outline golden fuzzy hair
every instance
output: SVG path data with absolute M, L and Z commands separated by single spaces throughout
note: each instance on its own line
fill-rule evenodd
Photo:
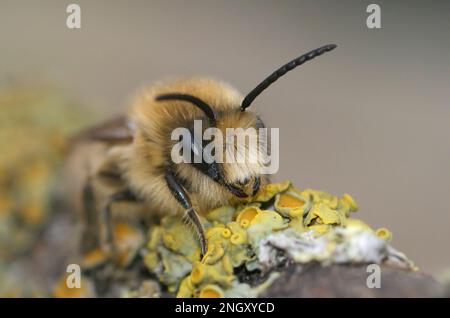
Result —
M 217 115 L 216 127 L 226 136 L 226 128 L 257 128 L 259 119 L 254 113 L 240 111 L 241 95 L 229 85 L 209 78 L 187 78 L 166 82 L 162 82 L 145 89 L 135 98 L 130 110 L 130 119 L 136 125 L 132 144 L 120 147 L 120 151 L 115 151 L 124 178 L 129 188 L 139 196 L 149 202 L 151 207 L 163 213 L 170 213 L 183 211 L 181 207 L 171 193 L 164 178 L 165 171 L 171 167 L 171 150 L 176 141 L 171 140 L 170 136 L 173 130 L 180 127 L 189 127 L 194 119 L 200 119 L 205 117 L 203 112 L 186 101 L 157 101 L 155 97 L 162 94 L 175 93 L 189 94 L 199 98 L 211 106 Z M 175 174 L 181 180 L 192 201 L 194 208 L 200 213 L 204 213 L 210 209 L 227 203 L 234 196 L 227 189 L 188 163 L 180 163 L 172 167 Z M 256 177 L 261 164 L 245 162 L 241 163 L 222 163 L 221 167 L 226 183 L 241 183 L 250 178 Z M 224 152 L 228 151 L 230 147 L 235 147 L 234 143 L 226 142 Z M 245 193 L 251 192 L 248 184 Z

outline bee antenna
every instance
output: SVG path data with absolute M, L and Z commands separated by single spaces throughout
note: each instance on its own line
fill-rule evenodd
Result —
M 158 101 L 173 100 L 177 100 L 186 101 L 191 103 L 203 111 L 208 118 L 210 119 L 213 124 L 215 124 L 216 120 L 216 115 L 213 109 L 206 103 L 202 100 L 194 96 L 188 94 L 176 93 L 172 93 L 168 94 L 163 94 L 156 97 L 157 102 Z
M 338 46 L 334 44 L 329 44 L 313 50 L 307 53 L 302 55 L 282 66 L 266 78 L 259 84 L 249 93 L 246 96 L 243 100 L 241 104 L 241 111 L 245 111 L 246 108 L 250 106 L 254 99 L 258 96 L 267 88 L 273 83 L 288 72 L 310 60 L 336 48 Z

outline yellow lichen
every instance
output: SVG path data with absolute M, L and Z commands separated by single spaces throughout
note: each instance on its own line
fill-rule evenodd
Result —
M 215 263 L 222 258 L 225 252 L 225 251 L 221 244 L 211 244 L 210 242 L 207 252 L 203 258 L 205 263 L 208 264 L 213 264 Z
M 305 223 L 310 226 L 315 220 L 315 224 L 332 224 L 337 225 L 343 223 L 344 217 L 339 211 L 331 208 L 330 205 L 323 202 L 319 202 L 313 207 L 308 214 Z
M 378 237 L 382 238 L 387 241 L 390 241 L 392 238 L 392 234 L 388 229 L 384 228 L 378 228 L 375 233 Z
M 241 211 L 236 218 L 237 222 L 247 221 L 249 223 L 253 220 L 258 213 L 260 213 L 260 209 L 257 207 L 253 206 L 249 206 Z
M 355 212 L 358 208 L 354 199 L 346 193 L 340 198 L 325 192 L 310 189 L 300 190 L 292 186 L 289 181 L 266 185 L 245 205 L 226 206 L 210 211 L 203 220 L 206 230 L 206 238 L 208 242 L 206 254 L 200 259 L 200 251 L 198 243 L 182 224 L 178 217 L 165 217 L 161 226 L 153 229 L 148 246 L 149 252 L 144 256 L 150 270 L 163 267 L 164 276 L 158 269 L 163 283 L 169 286 L 169 290 L 176 291 L 177 297 L 223 297 L 251 293 L 248 285 L 239 283 L 234 273 L 236 268 L 244 266 L 250 270 L 256 268 L 255 257 L 260 243 L 272 234 L 287 230 L 299 233 L 312 233 L 313 237 L 324 236 L 337 226 L 345 227 L 349 226 L 374 233 L 372 229 L 362 221 L 348 217 L 350 212 Z M 387 238 L 390 232 L 385 229 L 380 229 L 376 232 L 379 237 Z M 171 267 L 169 263 L 176 261 L 184 266 Z M 302 259 L 301 254 L 297 259 Z
M 206 285 L 200 292 L 199 298 L 220 298 L 224 297 L 224 293 L 222 289 L 219 286 L 210 284 L 212 285 Z
M 226 205 L 210 211 L 206 216 L 206 219 L 211 222 L 227 223 L 227 222 L 231 221 L 232 218 L 235 212 L 235 208 L 232 206 Z
M 308 195 L 307 197 L 300 195 L 299 191 L 295 191 L 292 189 L 290 189 L 284 193 L 278 194 L 276 196 L 274 204 L 275 210 L 282 214 L 284 216 L 293 218 L 294 217 L 302 216 L 305 212 L 309 210 L 311 206 L 310 198 Z
M 356 212 L 358 210 L 358 206 L 356 202 L 349 194 L 345 193 L 342 197 L 342 201 L 343 201 L 349 204 L 351 211 Z
M 137 254 L 138 250 L 144 244 L 144 238 L 140 230 L 126 223 L 116 223 L 113 228 L 114 234 L 114 245 L 116 249 L 115 253 L 110 254 L 104 249 L 99 247 L 82 255 L 82 264 L 83 268 L 90 268 L 95 267 L 109 260 L 114 256 L 112 260 L 119 266 L 123 268 L 130 264 Z
M 222 236 L 225 238 L 230 238 L 231 236 L 231 231 L 227 228 L 226 228 L 222 230 Z
M 58 298 L 88 298 L 93 296 L 93 287 L 91 282 L 81 276 L 80 281 L 78 287 L 73 281 L 72 283 L 69 274 L 64 274 L 55 286 L 53 290 L 53 297 Z M 73 287 L 72 285 L 73 282 Z
M 232 235 L 230 239 L 231 243 L 235 245 L 244 244 L 246 241 L 246 235 L 243 233 L 236 233 Z
M 285 182 L 268 184 L 260 188 L 256 195 L 252 198 L 251 199 L 250 201 L 257 202 L 266 202 L 271 200 L 277 194 L 283 192 L 288 189 L 290 185 L 290 181 L 283 181 Z
M 363 221 L 359 219 L 351 218 L 347 218 L 344 225 L 349 226 L 350 226 L 364 230 L 371 231 L 372 231 L 372 228 Z
M 90 251 L 83 255 L 81 264 L 83 268 L 90 268 L 95 267 L 101 264 L 102 264 L 108 260 L 108 256 L 106 252 L 101 248 L 100 247 Z

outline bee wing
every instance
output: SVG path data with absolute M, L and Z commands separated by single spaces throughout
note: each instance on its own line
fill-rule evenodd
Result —
M 109 120 L 90 128 L 78 136 L 79 139 L 84 140 L 99 141 L 111 144 L 122 143 L 120 144 L 133 142 L 134 126 L 133 122 L 124 116 L 120 116 Z
M 115 161 L 117 152 L 126 147 L 133 141 L 134 128 L 132 122 L 124 116 L 120 116 L 111 119 L 87 129 L 72 138 L 69 143 L 62 173 L 62 187 L 61 191 L 63 198 L 69 198 L 69 206 L 78 212 L 82 218 L 85 211 L 84 202 L 79 199 L 85 190 L 86 184 L 89 180 L 95 181 L 94 188 L 98 193 L 97 187 L 101 188 L 100 192 L 102 196 L 98 198 L 98 202 L 102 202 L 105 193 L 113 192 L 117 192 L 117 189 L 122 187 L 120 176 L 120 172 Z M 114 147 L 115 153 L 111 151 Z

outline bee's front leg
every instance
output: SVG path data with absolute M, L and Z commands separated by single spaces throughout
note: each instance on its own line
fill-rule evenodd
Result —
M 107 200 L 102 211 L 102 219 L 104 226 L 103 244 L 110 252 L 114 253 L 116 250 L 116 246 L 114 238 L 113 224 L 111 207 L 114 202 L 125 201 L 137 201 L 136 197 L 133 193 L 128 190 L 117 192 L 111 195 Z
M 199 217 L 197 213 L 194 209 L 192 205 L 191 201 L 188 195 L 182 186 L 177 180 L 171 171 L 166 173 L 165 178 L 168 186 L 172 194 L 178 202 L 182 205 L 185 210 L 185 215 L 193 225 L 198 235 L 200 243 L 202 256 L 206 254 L 207 247 L 204 229 Z

